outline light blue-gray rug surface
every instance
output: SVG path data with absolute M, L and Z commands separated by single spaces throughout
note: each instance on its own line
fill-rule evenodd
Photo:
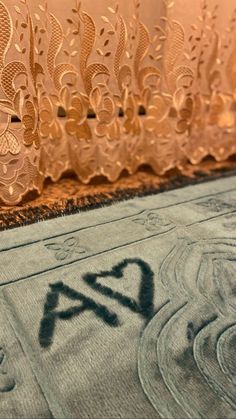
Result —
M 123 418 L 127 419 L 182 418 L 236 418 L 236 176 L 147 197 L 135 199 L 101 209 L 64 217 L 0 233 L 0 418 Z

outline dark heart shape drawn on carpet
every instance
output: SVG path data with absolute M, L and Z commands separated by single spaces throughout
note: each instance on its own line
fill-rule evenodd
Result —
M 121 262 L 113 267 L 111 271 L 102 271 L 98 274 L 94 273 L 88 273 L 83 276 L 84 281 L 92 288 L 97 291 L 109 297 L 109 298 L 117 300 L 120 304 L 128 308 L 133 311 L 141 314 L 144 318 L 150 319 L 153 315 L 153 299 L 154 287 L 153 278 L 154 274 L 148 264 L 140 259 L 135 258 L 133 259 L 126 259 Z M 96 280 L 99 278 L 105 278 L 110 276 L 114 277 L 118 279 L 122 278 L 124 269 L 131 264 L 135 264 L 140 268 L 141 274 L 141 280 L 138 299 L 139 301 L 137 304 L 136 300 L 126 296 L 118 292 L 114 291 L 110 288 L 101 284 Z
M 125 259 L 116 265 L 109 271 L 102 271 L 99 273 L 87 273 L 82 278 L 91 288 L 111 299 L 118 301 L 118 303 L 128 308 L 132 311 L 139 314 L 143 317 L 148 320 L 153 316 L 154 312 L 153 300 L 154 292 L 154 274 L 149 265 L 141 259 L 135 258 L 131 259 Z M 100 317 L 105 323 L 112 327 L 119 327 L 119 320 L 117 314 L 111 311 L 105 306 L 98 303 L 92 299 L 73 289 L 61 282 L 50 284 L 50 291 L 48 292 L 44 306 L 44 313 L 40 324 L 39 337 L 39 342 L 42 347 L 48 347 L 52 344 L 56 320 L 59 319 L 64 320 L 69 319 L 87 310 L 92 310 L 96 316 Z M 141 273 L 141 279 L 138 298 L 138 302 L 134 299 L 113 290 L 97 281 L 98 278 L 106 278 L 110 276 L 119 279 L 123 277 L 123 273 L 126 267 L 133 264 L 137 265 Z M 81 306 L 74 306 L 62 311 L 56 311 L 59 301 L 60 294 L 72 300 L 80 300 Z

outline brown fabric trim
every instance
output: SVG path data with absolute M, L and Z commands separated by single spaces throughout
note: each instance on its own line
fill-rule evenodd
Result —
M 113 203 L 139 196 L 144 196 L 178 188 L 219 178 L 236 174 L 236 157 L 227 162 L 222 163 L 218 163 L 208 160 L 202 163 L 197 167 L 190 166 L 186 171 L 185 177 L 177 171 L 168 172 L 168 176 L 158 177 L 149 168 L 142 168 L 135 174 L 131 176 L 124 174 L 116 183 L 110 183 L 103 179 L 95 179 L 91 184 L 87 185 L 82 184 L 74 177 L 68 176 L 55 183 L 47 181 L 42 196 L 35 196 L 35 194 L 29 194 L 20 205 L 13 207 L 0 206 L 0 230 L 21 226 L 65 215 L 113 204 Z

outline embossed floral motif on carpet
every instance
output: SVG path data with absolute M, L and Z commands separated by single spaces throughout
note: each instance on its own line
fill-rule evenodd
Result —
M 104 208 L 64 217 L 0 233 L 0 321 L 0 418 L 7 418 L 154 418 L 236 418 L 236 176 L 155 195 L 131 200 Z

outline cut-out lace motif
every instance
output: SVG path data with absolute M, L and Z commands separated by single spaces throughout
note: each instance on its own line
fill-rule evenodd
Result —
M 87 183 L 96 175 L 104 175 L 111 181 L 117 179 L 124 168 L 131 174 L 142 164 L 149 164 L 159 175 L 174 167 L 182 170 L 187 161 L 196 164 L 209 154 L 218 161 L 223 160 L 236 152 L 235 130 L 236 86 L 236 12 L 233 1 L 225 0 L 223 4 L 215 0 L 193 2 L 186 12 L 186 0 L 161 0 L 157 5 L 155 0 L 140 1 L 108 0 L 93 2 L 85 0 L 68 0 L 66 8 L 62 0 L 44 0 L 37 2 L 30 0 L 0 0 L 0 199 L 7 204 L 17 204 L 29 190 L 42 191 L 44 179 L 49 176 L 54 182 L 68 169 L 74 171 L 80 180 Z

